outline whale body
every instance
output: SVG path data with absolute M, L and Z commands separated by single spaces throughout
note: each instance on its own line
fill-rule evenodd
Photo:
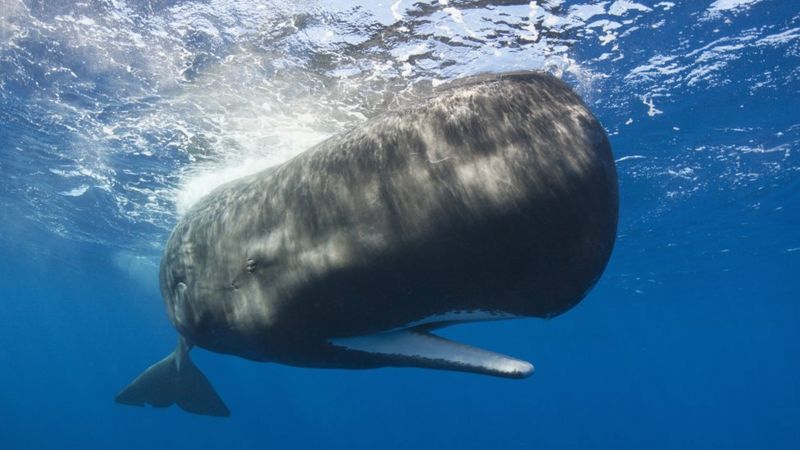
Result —
M 614 161 L 605 131 L 578 96 L 562 81 L 541 72 L 526 72 L 475 76 L 439 87 L 430 98 L 409 107 L 375 117 L 348 132 L 330 138 L 282 164 L 220 186 L 191 208 L 177 224 L 165 248 L 160 269 L 160 286 L 170 320 L 180 335 L 176 351 L 144 372 L 116 397 L 120 403 L 161 406 L 176 404 L 190 412 L 226 416 L 230 412 L 187 354 L 193 346 L 255 360 L 299 366 L 360 369 L 393 366 L 423 367 L 519 378 L 529 375 L 534 367 L 527 362 L 437 337 L 435 328 L 471 321 L 531 317 L 549 318 L 567 311 L 584 297 L 602 274 L 614 245 L 618 215 L 618 188 Z

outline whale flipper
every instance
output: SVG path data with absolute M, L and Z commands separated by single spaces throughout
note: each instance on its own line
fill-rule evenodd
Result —
M 425 328 L 400 330 L 369 335 L 330 339 L 329 342 L 336 346 L 380 356 L 383 365 L 395 366 L 419 367 L 479 373 L 510 378 L 523 378 L 533 374 L 534 366 L 528 362 L 446 339 L 428 332 Z
M 188 354 L 188 347 L 184 340 L 180 337 L 176 350 L 166 357 L 146 370 L 116 396 L 115 400 L 120 403 L 138 406 L 150 405 L 161 408 L 176 404 L 185 410 L 196 414 L 227 417 L 231 413 L 207 379 L 193 363 Z

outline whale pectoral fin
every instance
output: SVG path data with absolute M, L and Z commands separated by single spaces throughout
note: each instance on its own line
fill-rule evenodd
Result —
M 196 414 L 228 417 L 230 412 L 207 379 L 193 363 L 189 357 L 187 345 L 181 339 L 176 350 L 168 356 L 147 369 L 117 395 L 115 400 L 120 403 L 138 406 L 150 405 L 163 408 L 175 404 L 185 410 Z
M 478 373 L 509 378 L 523 378 L 533 374 L 534 366 L 527 362 L 446 339 L 419 329 L 407 329 L 370 335 L 330 339 L 333 345 L 356 351 L 369 353 L 374 356 L 379 356 L 378 361 L 384 365 L 428 368 Z

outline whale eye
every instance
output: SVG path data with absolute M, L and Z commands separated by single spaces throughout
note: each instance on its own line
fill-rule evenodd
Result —
M 246 270 L 251 274 L 256 272 L 257 268 L 257 262 L 256 260 L 251 258 L 247 260 L 246 265 Z

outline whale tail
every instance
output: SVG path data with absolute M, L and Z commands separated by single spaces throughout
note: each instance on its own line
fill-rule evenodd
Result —
M 207 379 L 193 363 L 189 357 L 189 348 L 184 339 L 180 337 L 175 351 L 157 363 L 151 366 L 140 375 L 117 395 L 115 400 L 120 403 L 138 406 L 150 405 L 161 408 L 176 404 L 181 408 L 189 412 L 205 415 L 228 417 L 231 413 Z

